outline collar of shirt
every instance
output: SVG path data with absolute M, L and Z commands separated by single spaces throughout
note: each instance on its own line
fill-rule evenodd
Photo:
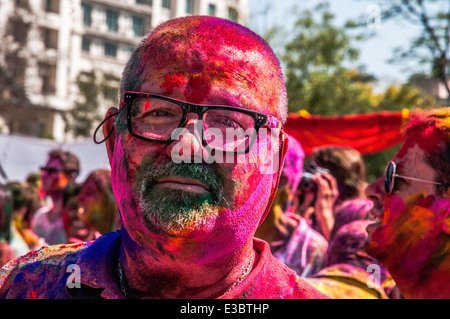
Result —
M 78 259 L 76 264 L 80 267 L 80 277 L 81 289 L 70 289 L 66 287 L 66 290 L 70 297 L 81 298 L 93 297 L 93 295 L 99 295 L 104 298 L 111 299 L 125 298 L 120 289 L 117 276 L 117 254 L 120 248 L 122 238 L 120 230 L 115 232 L 109 233 L 104 235 L 93 242 Z

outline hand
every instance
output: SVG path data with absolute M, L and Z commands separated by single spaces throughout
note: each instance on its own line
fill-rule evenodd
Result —
M 312 178 L 317 186 L 317 195 L 314 208 L 315 209 L 315 213 L 321 227 L 322 233 L 327 240 L 329 240 L 330 234 L 332 229 L 334 225 L 334 205 L 339 195 L 336 179 L 332 175 L 328 173 L 320 172 Z

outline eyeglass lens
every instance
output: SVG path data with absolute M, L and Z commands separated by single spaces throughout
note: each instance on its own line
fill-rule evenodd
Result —
M 387 194 L 391 194 L 392 190 L 393 190 L 395 174 L 395 166 L 392 162 L 389 162 L 386 168 L 385 175 L 385 190 Z
M 202 119 L 203 131 L 203 137 L 210 148 L 227 152 L 236 151 L 244 151 L 248 146 L 253 137 L 255 124 L 255 121 L 252 116 L 235 110 L 221 109 L 208 109 L 203 115 Z M 178 129 L 183 119 L 183 109 L 176 103 L 153 97 L 140 97 L 133 100 L 130 106 L 131 124 L 134 133 L 145 138 L 159 140 L 170 140 L 174 131 Z

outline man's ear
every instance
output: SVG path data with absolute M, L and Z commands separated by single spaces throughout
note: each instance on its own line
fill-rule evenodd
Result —
M 259 226 L 261 225 L 269 212 L 270 208 L 271 207 L 276 195 L 283 167 L 284 162 L 287 152 L 288 148 L 289 140 L 288 136 L 282 130 L 279 137 L 279 148 L 278 152 L 275 152 L 275 155 L 278 155 L 278 166 L 272 183 L 271 192 L 268 204 L 265 211 L 262 216 L 260 220 Z
M 116 131 L 114 127 L 114 122 L 115 118 L 112 116 L 120 111 L 116 108 L 114 107 L 110 107 L 107 111 L 102 129 L 103 130 L 103 134 L 105 137 L 109 135 L 111 135 L 105 141 L 105 142 L 108 158 L 111 165 L 114 151 L 114 147 L 116 139 Z M 109 116 L 110 118 L 106 120 Z
M 280 151 L 282 152 L 281 157 L 281 162 L 279 163 L 281 167 L 283 167 L 284 161 L 285 158 L 288 150 L 289 144 L 289 138 L 287 134 L 283 132 L 282 131 L 282 135 L 280 143 L 282 143 L 282 145 L 280 145 Z

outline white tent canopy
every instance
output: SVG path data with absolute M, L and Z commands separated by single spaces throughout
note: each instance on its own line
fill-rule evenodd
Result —
M 0 175 L 0 180 L 4 182 L 11 181 L 25 181 L 29 174 L 39 172 L 39 167 L 44 165 L 47 159 L 49 151 L 56 148 L 60 148 L 69 151 L 78 156 L 80 163 L 80 174 L 76 181 L 81 182 L 94 170 L 104 168 L 110 168 L 105 146 L 104 144 L 97 145 L 89 138 L 82 140 L 69 143 L 60 143 L 50 140 L 31 137 L 20 136 L 0 134 L 0 164 L 7 176 L 7 181 Z

